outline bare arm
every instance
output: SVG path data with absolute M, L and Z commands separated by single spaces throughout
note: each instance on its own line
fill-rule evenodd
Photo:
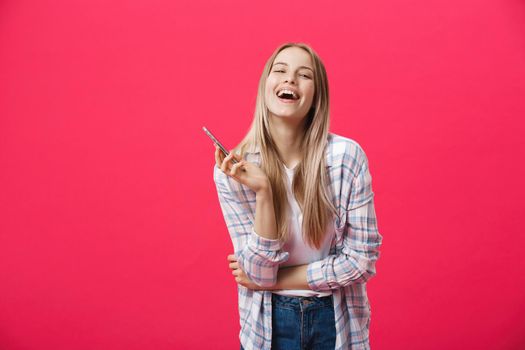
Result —
M 256 193 L 256 208 L 254 229 L 256 233 L 265 238 L 270 239 L 276 239 L 278 238 L 272 192 L 269 185 L 265 188 Z
M 311 289 L 307 281 L 307 270 L 308 264 L 289 267 L 280 267 L 277 273 L 277 279 L 275 285 L 262 287 L 252 282 L 240 267 L 234 254 L 228 255 L 230 269 L 232 269 L 232 273 L 235 277 L 236 282 L 249 289 L 260 290 L 271 290 L 294 289 L 299 289 L 306 290 Z

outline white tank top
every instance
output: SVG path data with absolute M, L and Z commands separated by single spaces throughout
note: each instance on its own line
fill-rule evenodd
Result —
M 335 233 L 333 223 L 329 224 L 321 246 L 319 250 L 311 247 L 305 242 L 302 236 L 302 220 L 303 218 L 301 210 L 292 191 L 292 182 L 295 169 L 290 169 L 285 166 L 288 180 L 286 184 L 290 209 L 290 234 L 288 239 L 285 243 L 283 249 L 289 253 L 289 259 L 280 266 L 293 266 L 307 264 L 324 258 L 328 255 L 333 237 Z M 282 295 L 295 296 L 327 296 L 332 294 L 332 291 L 322 292 L 318 292 L 311 290 L 291 290 L 275 290 L 271 292 Z

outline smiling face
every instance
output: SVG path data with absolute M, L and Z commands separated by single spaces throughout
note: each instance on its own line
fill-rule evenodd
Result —
M 279 52 L 275 58 L 269 74 L 266 79 L 265 90 L 265 102 L 270 114 L 276 117 L 302 119 L 306 116 L 312 105 L 315 90 L 313 66 L 311 58 L 308 52 L 298 47 L 288 47 Z

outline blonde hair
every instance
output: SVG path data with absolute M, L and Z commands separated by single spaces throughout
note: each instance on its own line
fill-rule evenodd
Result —
M 288 42 L 283 44 L 277 48 L 266 62 L 259 82 L 253 121 L 247 134 L 235 149 L 243 158 L 247 147 L 258 147 L 261 153 L 261 167 L 268 177 L 272 188 L 276 222 L 279 239 L 286 240 L 288 236 L 288 203 L 286 187 L 284 183 L 285 175 L 284 165 L 270 131 L 269 122 L 269 113 L 265 101 L 265 89 L 266 79 L 270 73 L 275 58 L 279 52 L 289 47 L 298 47 L 304 49 L 310 56 L 313 64 L 315 92 L 311 108 L 307 114 L 301 147 L 302 153 L 302 159 L 296 168 L 292 184 L 292 191 L 303 213 L 303 221 L 302 225 L 303 237 L 308 244 L 319 249 L 323 239 L 329 223 L 333 220 L 331 213 L 338 215 L 327 191 L 328 181 L 325 164 L 325 152 L 329 128 L 329 95 L 327 75 L 324 65 L 315 51 L 308 44 Z

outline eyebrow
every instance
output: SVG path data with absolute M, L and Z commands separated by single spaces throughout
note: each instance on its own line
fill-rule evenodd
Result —
M 280 64 L 288 66 L 288 64 L 284 62 L 275 62 L 272 66 L 272 67 L 278 64 Z M 309 67 L 305 66 L 301 66 L 298 68 L 303 68 L 311 70 L 313 73 L 313 69 Z

